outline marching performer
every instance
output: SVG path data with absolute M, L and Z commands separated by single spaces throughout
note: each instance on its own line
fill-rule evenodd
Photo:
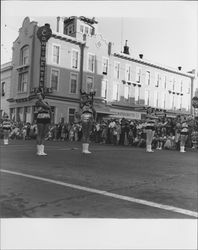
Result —
M 12 128 L 12 124 L 7 114 L 5 113 L 4 113 L 2 126 L 3 130 L 4 141 L 4 145 L 8 145 L 9 143 L 9 133 L 10 133 Z
M 188 130 L 188 125 L 186 121 L 186 120 L 185 118 L 182 122 L 181 126 L 180 139 L 180 152 L 185 153 L 183 152 L 187 152 L 185 150 L 185 146 L 188 136 L 189 128 Z
M 90 92 L 88 95 L 86 92 L 82 92 L 80 89 L 81 99 L 81 113 L 82 131 L 82 153 L 86 154 L 90 154 L 91 153 L 89 150 L 89 139 L 90 135 L 94 122 L 96 113 L 93 107 L 93 97 L 95 94 L 95 92 Z
M 145 128 L 146 134 L 146 152 L 150 152 L 148 153 L 155 152 L 152 149 L 152 141 L 154 136 L 155 130 L 155 125 L 157 117 L 152 113 L 152 109 L 150 107 L 147 111 L 146 120 Z
M 45 137 L 48 131 L 50 122 L 51 120 L 51 108 L 49 104 L 43 99 L 45 99 L 45 95 L 41 91 L 37 93 L 37 96 L 38 100 L 36 101 L 37 115 L 36 119 L 37 127 L 37 155 L 41 156 L 45 156 L 47 155 L 44 151 L 44 143 Z

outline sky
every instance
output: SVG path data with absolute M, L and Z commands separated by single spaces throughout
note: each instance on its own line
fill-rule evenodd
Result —
M 198 51 L 197 47 L 198 41 L 197 37 L 198 27 L 198 3 L 195 1 L 1 1 L 1 64 L 10 61 L 12 56 L 12 43 L 17 38 L 19 29 L 25 17 L 29 16 L 31 21 L 37 21 L 41 26 L 47 22 L 51 24 L 52 29 L 56 30 L 56 16 L 63 16 L 67 17 L 72 15 L 94 17 L 99 21 L 99 26 L 98 30 L 106 40 L 113 42 L 116 49 L 119 53 L 127 39 L 130 50 L 130 55 L 136 58 L 140 54 L 144 54 L 144 58 L 155 63 L 174 68 L 181 66 L 185 72 L 198 68 Z

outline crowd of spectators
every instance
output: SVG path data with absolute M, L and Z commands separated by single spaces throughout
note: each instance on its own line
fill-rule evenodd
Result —
M 90 137 L 91 141 L 96 143 L 140 147 L 144 148 L 146 144 L 145 120 L 129 120 L 122 118 L 124 119 L 104 119 L 94 124 Z M 181 117 L 179 116 L 175 118 L 159 118 L 156 124 L 156 128 L 155 133 L 152 144 L 152 148 L 156 148 L 159 140 L 162 142 L 162 149 L 179 149 L 180 141 L 180 135 L 181 125 L 182 119 L 186 119 L 188 124 L 188 138 L 186 143 L 186 147 L 191 148 L 198 148 L 198 120 L 191 117 Z M 81 123 L 64 123 L 59 122 L 58 124 L 50 125 L 48 134 L 46 136 L 45 140 L 60 141 L 81 141 L 82 137 L 82 127 Z M 13 122 L 12 125 L 12 130 L 9 135 L 10 139 L 14 139 L 31 140 L 36 139 L 37 132 L 37 128 L 36 123 L 30 124 L 31 123 Z M 0 123 L 0 137 L 3 138 L 2 127 L 2 123 Z

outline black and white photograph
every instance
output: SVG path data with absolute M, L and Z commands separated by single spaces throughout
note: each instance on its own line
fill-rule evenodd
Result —
M 0 232 L 1 237 L 0 250 L 15 250 L 118 249 L 180 249 L 197 250 L 198 197 L 198 1 L 9 1 L 1 1 L 1 75 L 0 98 Z

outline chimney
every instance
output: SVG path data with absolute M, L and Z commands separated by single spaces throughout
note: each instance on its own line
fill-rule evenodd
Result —
M 56 32 L 59 32 L 60 19 L 60 16 L 58 16 L 57 19 L 57 28 Z
M 112 43 L 110 41 L 108 44 L 108 55 L 110 56 L 112 52 Z
M 126 54 L 130 55 L 129 54 L 129 47 L 127 45 L 127 40 L 126 40 L 123 53 Z
M 143 54 L 139 54 L 139 58 L 142 59 L 143 59 Z
M 179 65 L 178 70 L 180 70 L 181 72 L 182 67 L 180 66 Z

